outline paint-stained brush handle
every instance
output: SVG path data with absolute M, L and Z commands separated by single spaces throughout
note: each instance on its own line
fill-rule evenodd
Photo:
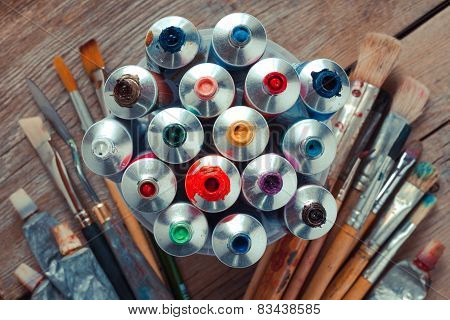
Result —
M 130 287 L 127 282 L 125 277 L 105 238 L 102 234 L 100 229 L 96 223 L 92 223 L 82 229 L 83 234 L 86 239 L 89 246 L 93 252 L 100 265 L 111 282 L 120 299 L 127 300 L 134 300 L 135 298 Z
M 317 300 L 321 298 L 331 280 L 338 270 L 349 254 L 354 243 L 354 239 L 358 236 L 358 231 L 347 224 L 345 224 L 339 232 L 333 242 L 320 264 L 303 295 L 302 299 L 307 300 Z
M 368 293 L 372 286 L 372 283 L 362 276 L 360 276 L 347 293 L 344 295 L 343 300 L 362 300 L 367 293 Z

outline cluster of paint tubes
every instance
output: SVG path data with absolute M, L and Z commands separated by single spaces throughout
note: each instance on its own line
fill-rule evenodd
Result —
M 336 153 L 336 141 L 327 120 L 344 105 L 350 94 L 349 81 L 343 69 L 333 61 L 321 59 L 300 63 L 287 62 L 281 53 L 268 53 L 268 39 L 263 25 L 253 16 L 243 13 L 233 13 L 220 20 L 212 30 L 198 30 L 189 20 L 179 17 L 166 17 L 153 24 L 146 36 L 146 59 L 142 64 L 119 67 L 110 74 L 104 85 L 103 99 L 111 114 L 88 129 L 83 139 L 81 150 L 85 165 L 96 174 L 107 177 L 119 184 L 125 201 L 139 220 L 150 222 L 158 245 L 172 256 L 186 256 L 196 253 L 208 243 L 219 260 L 228 266 L 241 268 L 250 266 L 261 258 L 268 243 L 268 225 L 264 223 L 264 216 L 277 215 L 281 237 L 283 224 L 293 235 L 309 240 L 319 238 L 329 231 L 336 219 L 336 203 L 331 193 L 321 186 Z

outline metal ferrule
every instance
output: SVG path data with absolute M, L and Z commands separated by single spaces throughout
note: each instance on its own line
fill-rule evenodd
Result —
M 227 110 L 218 117 L 215 122 L 213 128 L 213 137 L 214 143 L 218 151 L 224 156 L 235 161 L 247 161 L 253 159 L 262 153 L 265 149 L 269 140 L 270 131 L 267 123 L 264 117 L 254 109 L 242 106 L 237 106 Z
M 157 157 L 166 162 L 174 164 L 178 164 L 188 162 L 198 154 L 202 147 L 204 140 L 204 131 L 201 123 L 194 114 L 182 108 L 168 108 L 156 114 L 148 127 L 147 136 L 147 141 L 151 150 L 155 153 Z
M 277 58 L 269 58 L 258 61 L 248 72 L 244 86 L 244 98 L 246 102 L 250 107 L 254 108 L 267 116 L 274 116 L 284 112 L 294 106 L 300 94 L 299 90 L 300 84 L 299 78 L 293 66 L 284 60 Z
M 327 233 L 333 226 L 335 222 L 337 213 L 337 208 L 335 200 L 329 191 L 320 186 L 314 185 L 306 185 L 297 189 L 294 198 L 284 207 L 284 220 L 287 227 L 292 234 L 302 239 L 311 240 L 321 237 Z
M 156 81 L 152 74 L 147 70 L 141 67 L 134 65 L 129 65 L 118 68 L 112 72 L 106 81 L 104 88 L 104 100 L 111 113 L 120 118 L 129 120 L 138 118 L 147 114 L 156 107 L 158 99 L 158 89 Z
M 373 252 L 376 252 L 379 248 L 394 231 L 403 220 L 416 205 L 424 194 L 419 188 L 407 181 L 406 181 L 397 193 L 392 202 L 384 213 L 381 219 L 378 221 L 366 240 L 368 249 Z
M 84 136 L 81 147 L 82 157 L 86 165 L 90 170 L 99 175 L 111 177 L 123 171 L 129 163 L 133 154 L 133 144 L 130 125 L 128 122 L 110 116 L 96 123 L 88 129 Z
M 333 119 L 333 130 L 338 144 L 342 141 L 344 134 L 347 134 L 348 127 L 358 110 L 370 111 L 375 101 L 380 89 L 368 83 L 365 83 L 358 80 L 355 80 L 350 83 L 350 88 L 351 94 L 344 106 L 336 115 Z M 352 134 L 350 129 L 348 134 Z
M 354 228 L 354 229 L 359 230 L 365 222 L 367 218 L 370 213 L 376 198 L 386 179 L 388 174 L 392 168 L 394 161 L 390 157 L 386 157 L 383 162 L 367 189 L 362 193 L 355 207 L 352 211 L 346 223 Z
M 135 161 L 126 169 L 122 178 L 121 187 L 122 193 L 125 200 L 130 207 L 142 213 L 155 213 L 165 209 L 170 205 L 176 195 L 177 185 L 176 177 L 173 172 L 168 166 L 158 159 L 144 158 Z
M 421 300 L 425 299 L 430 283 L 429 273 L 423 271 L 409 261 L 403 260 L 390 269 L 388 273 L 384 275 L 378 283 L 372 288 L 371 292 L 367 295 L 366 299 L 371 300 Z
M 83 228 L 88 226 L 92 224 L 92 221 L 87 212 L 83 209 L 82 209 L 75 214 L 75 217 L 80 224 L 81 227 Z
M 190 21 L 184 18 L 176 16 L 171 16 L 160 19 L 150 27 L 146 37 L 146 50 L 147 58 L 159 66 L 166 69 L 177 69 L 185 66 L 191 62 L 195 57 L 199 50 L 201 38 L 197 29 Z
M 204 214 L 198 209 L 192 205 L 187 203 L 175 203 L 159 214 L 154 224 L 153 232 L 157 243 L 164 251 L 173 256 L 182 257 L 191 255 L 199 251 L 204 245 L 208 237 L 209 229 L 207 220 Z
M 265 211 L 272 211 L 280 208 L 287 204 L 294 195 L 297 189 L 297 175 L 293 167 L 287 160 L 280 156 L 272 153 L 260 156 L 249 163 L 242 173 L 242 189 L 245 199 L 253 206 L 258 209 Z
M 230 74 L 221 66 L 210 63 L 202 63 L 193 67 L 186 72 L 180 81 L 179 90 L 180 100 L 185 108 L 201 118 L 212 118 L 218 116 L 232 105 L 234 101 L 236 92 L 234 81 Z
M 106 202 L 102 203 L 97 203 L 92 209 L 92 211 L 96 218 L 98 222 L 102 225 L 107 221 L 109 221 L 111 218 L 111 211 Z
M 362 275 L 363 277 L 373 284 L 375 283 L 386 268 L 404 242 L 406 241 L 416 228 L 416 226 L 408 219 L 396 232 L 389 240 L 389 241 L 377 255 L 372 259 L 370 263 L 364 271 Z
M 214 213 L 223 211 L 229 208 L 235 203 L 239 196 L 241 188 L 241 180 L 239 172 L 235 165 L 227 159 L 220 156 L 210 155 L 199 159 L 191 166 L 186 175 L 185 182 L 185 186 L 188 198 L 196 207 L 204 211 Z M 220 199 L 213 201 L 208 200 L 201 196 L 202 192 L 198 190 L 203 189 L 207 188 L 202 184 L 207 182 L 202 178 L 209 177 L 210 170 L 220 170 L 221 175 L 226 176 L 224 184 L 227 184 L 226 191 L 221 195 Z M 212 180 L 216 178 L 211 175 Z M 219 184 L 222 182 L 215 182 Z
M 302 64 L 296 65 L 295 68 L 300 80 L 300 96 L 301 100 L 307 107 L 309 115 L 316 120 L 323 121 L 328 119 L 334 114 L 342 108 L 349 98 L 350 93 L 349 80 L 344 70 L 336 62 L 326 59 L 317 59 Z
M 81 95 L 78 90 L 74 90 L 76 91 L 71 91 L 69 94 L 76 111 L 80 120 L 81 124 L 81 126 L 84 132 L 93 124 L 92 116 L 91 116 L 85 103 Z
M 105 82 L 106 77 L 105 74 L 105 70 L 103 69 L 97 69 L 90 74 L 90 78 L 93 83 L 95 87 L 95 91 L 100 105 L 104 116 L 106 116 L 110 114 L 110 110 L 106 107 L 103 95 L 103 89 Z
M 391 174 L 381 190 L 378 195 L 372 210 L 374 213 L 378 213 L 384 205 L 389 199 L 393 192 L 405 176 L 409 169 L 416 163 L 416 158 L 410 156 L 405 152 L 399 160 L 397 165 L 395 169 Z
M 307 119 L 299 121 L 290 127 L 286 132 L 282 140 L 281 148 L 283 153 L 286 158 L 293 166 L 297 172 L 307 175 L 315 174 L 323 171 L 329 167 L 335 158 L 336 152 L 336 142 L 333 133 L 325 124 L 313 119 Z
M 230 267 L 239 268 L 249 267 L 258 261 L 264 253 L 267 245 L 267 236 L 263 225 L 256 219 L 248 214 L 236 213 L 226 217 L 219 222 L 214 229 L 212 235 L 212 245 L 214 253 L 221 262 Z
M 214 54 L 223 65 L 232 69 L 237 69 L 249 66 L 259 60 L 263 55 L 266 49 L 267 41 L 266 31 L 260 21 L 251 15 L 244 13 L 233 13 L 222 18 L 216 25 L 213 30 L 212 41 L 211 46 Z
M 364 191 L 366 187 L 374 178 L 379 167 L 397 139 L 402 133 L 405 128 L 410 126 L 405 119 L 397 114 L 390 112 L 384 121 L 374 143 L 371 148 L 373 151 L 368 157 L 363 160 L 361 173 L 356 178 L 354 185 L 355 188 L 359 190 Z
M 358 168 L 361 162 L 361 158 L 358 157 L 355 162 L 351 169 L 342 186 L 339 191 L 337 196 L 336 199 L 343 203 L 343 202 L 352 183 Z

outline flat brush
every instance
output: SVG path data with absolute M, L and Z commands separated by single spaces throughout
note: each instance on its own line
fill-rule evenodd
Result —
M 108 115 L 109 111 L 105 104 L 103 96 L 103 88 L 105 81 L 105 64 L 98 45 L 96 39 L 91 39 L 81 46 L 79 48 L 81 60 L 86 74 L 88 75 L 90 80 L 94 86 L 97 97 L 103 113 L 104 115 Z
M 22 263 L 14 270 L 14 275 L 18 280 L 31 294 L 31 300 L 64 300 L 64 298 L 58 290 L 53 284 L 40 273 L 24 263 Z
M 381 128 L 372 147 L 374 151 L 362 163 L 360 173 L 356 179 L 339 213 L 349 217 L 330 246 L 304 294 L 304 299 L 319 299 L 337 271 L 355 245 L 356 241 L 361 235 L 361 230 L 367 219 L 377 196 L 390 169 L 408 137 L 411 129 L 410 123 L 416 120 L 422 113 L 429 96 L 429 90 L 418 81 L 410 77 L 404 77 L 394 96 L 391 110 Z
M 50 135 L 43 122 L 40 117 L 34 117 L 20 119 L 19 124 L 34 148 L 40 157 L 43 164 L 46 168 L 60 191 L 64 197 L 71 211 L 81 226 L 83 234 L 101 266 L 111 281 L 116 291 L 121 299 L 134 299 L 134 296 L 126 281 L 108 244 L 102 234 L 97 224 L 93 222 L 82 206 L 80 201 L 74 190 L 66 169 L 62 160 L 59 154 L 50 144 Z
M 426 192 L 436 183 L 438 176 L 436 169 L 430 163 L 424 162 L 420 162 L 416 167 L 412 174 L 400 189 L 387 209 L 381 218 L 375 225 L 373 230 L 364 241 L 355 255 L 354 254 L 333 280 L 322 297 L 323 299 L 334 300 L 342 298 L 357 278 L 367 265 L 369 261 L 407 215 L 415 206 Z
M 69 95 L 81 122 L 81 127 L 85 132 L 93 123 L 91 116 L 85 103 L 81 95 L 78 90 L 76 81 L 61 56 L 55 56 L 53 62 L 56 70 L 64 86 L 69 93 Z
M 345 300 L 358 300 L 363 299 L 372 286 L 379 278 L 400 248 L 412 234 L 419 224 L 423 221 L 436 205 L 437 199 L 433 194 L 426 194 L 419 205 L 413 212 L 411 216 L 405 220 L 399 228 L 390 238 L 381 250 L 376 255 L 358 278 L 353 285 L 347 292 L 343 298 Z

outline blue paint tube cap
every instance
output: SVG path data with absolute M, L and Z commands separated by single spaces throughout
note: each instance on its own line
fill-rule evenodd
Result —
M 163 49 L 163 50 L 168 52 L 173 53 L 180 51 L 182 46 L 185 44 L 186 38 L 186 34 L 182 29 L 178 27 L 171 26 L 164 29 L 161 33 L 158 40 L 159 43 Z
M 240 25 L 233 28 L 230 35 L 230 38 L 233 43 L 234 44 L 238 46 L 243 46 L 247 44 L 250 41 L 251 37 L 251 32 L 249 28 L 243 25 Z

